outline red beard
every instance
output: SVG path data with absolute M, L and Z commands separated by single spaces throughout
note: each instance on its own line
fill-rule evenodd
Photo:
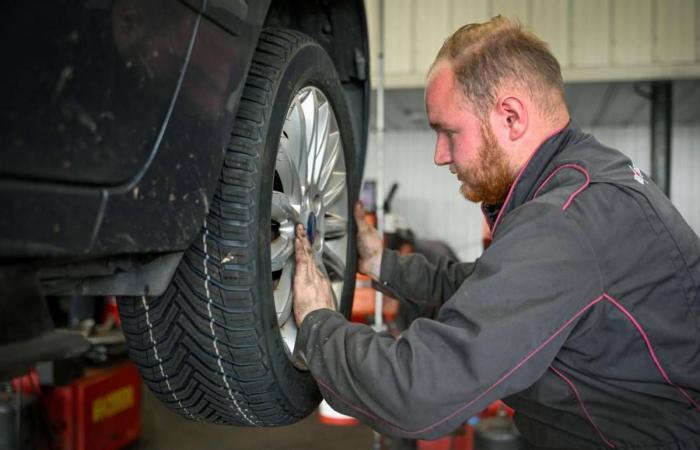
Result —
M 465 198 L 471 201 L 479 203 L 495 204 L 503 202 L 514 180 L 514 176 L 508 164 L 504 149 L 500 147 L 489 125 L 483 124 L 481 130 L 483 145 L 478 149 L 479 165 L 472 169 L 457 169 L 458 178 L 463 182 L 459 190 Z

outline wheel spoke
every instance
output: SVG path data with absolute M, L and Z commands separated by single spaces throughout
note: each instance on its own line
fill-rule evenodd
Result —
M 323 202 L 326 207 L 333 205 L 342 195 L 346 190 L 346 183 L 345 179 L 346 177 L 344 172 L 333 172 L 328 183 L 326 187 L 323 191 Z
M 272 193 L 271 210 L 271 217 L 282 225 L 283 223 L 288 221 L 294 223 L 298 222 L 299 218 L 299 214 L 296 209 L 292 205 L 289 196 L 283 192 L 275 191 Z
M 335 310 L 338 311 L 340 306 L 339 303 L 338 296 L 336 292 L 337 287 L 335 286 L 337 282 L 335 283 L 331 281 L 331 292 L 333 299 L 335 307 Z M 322 273 L 330 280 L 332 280 L 332 279 L 327 269 L 323 263 L 319 267 Z
M 340 155 L 341 145 L 339 131 L 330 132 L 329 134 L 323 162 L 318 186 L 320 190 L 324 190 L 327 185 L 332 173 L 334 171 Z
M 287 349 L 290 359 L 294 349 L 297 334 L 298 330 L 294 319 L 292 314 L 289 314 L 284 322 L 280 324 L 280 333 Z
M 285 192 L 296 192 L 294 187 L 299 186 L 305 181 L 307 168 L 305 158 L 308 150 L 308 146 L 306 128 L 306 120 L 304 116 L 304 112 L 299 100 L 296 97 L 289 109 L 280 140 L 280 148 L 278 152 L 277 163 L 277 167 L 280 172 L 284 170 L 279 164 L 282 164 L 290 170 L 284 174 L 280 173 Z
M 301 110 L 303 114 L 305 125 L 304 130 L 305 134 L 306 174 L 306 180 L 307 184 L 314 184 L 316 156 L 315 151 L 318 144 L 318 128 L 317 105 L 315 90 L 309 90 L 306 95 L 301 101 Z
M 335 275 L 335 277 L 329 277 L 331 280 L 340 278 L 341 280 L 344 276 L 346 267 L 345 260 L 328 242 L 325 242 L 323 249 L 323 266 Z
M 299 152 L 299 149 L 292 149 L 282 141 L 286 140 L 283 138 L 281 141 L 275 169 L 280 178 L 284 191 L 294 197 L 295 203 L 299 203 L 301 198 L 302 184 L 303 178 L 299 175 L 302 169 L 296 165 L 294 154 Z
M 331 240 L 338 239 L 344 237 L 347 233 L 347 221 L 341 217 L 335 214 L 327 213 L 324 220 L 325 226 L 325 231 L 324 235 L 326 240 Z
M 298 213 L 291 205 L 289 197 L 283 193 L 275 191 L 272 196 L 271 218 L 279 225 L 279 233 L 271 242 L 271 270 L 274 272 L 282 269 L 293 253 L 294 247 L 293 243 L 294 235 L 294 224 L 298 222 Z
M 320 182 L 322 174 L 325 168 L 324 164 L 328 150 L 327 145 L 329 141 L 330 126 L 329 115 L 329 107 L 328 103 L 319 101 L 317 105 L 316 118 L 316 135 L 315 148 L 313 149 L 314 161 L 313 182 L 320 187 Z
M 293 240 L 286 237 L 280 237 L 271 244 L 271 271 L 278 271 L 283 269 L 285 264 L 290 258 L 294 251 Z
M 293 303 L 293 299 L 292 278 L 294 270 L 294 264 L 292 260 L 289 260 L 283 269 L 281 277 L 274 292 L 276 313 L 277 315 L 278 325 L 282 326 L 284 324 L 290 319 Z
M 336 305 L 337 310 L 339 310 L 341 305 L 340 304 L 342 297 L 344 283 L 343 279 L 338 281 L 332 282 L 332 287 L 334 294 Z

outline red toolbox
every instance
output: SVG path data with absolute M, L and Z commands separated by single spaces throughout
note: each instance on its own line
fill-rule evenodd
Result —
M 68 385 L 42 388 L 40 398 L 47 419 L 54 431 L 58 446 L 62 450 L 117 450 L 138 439 L 141 433 L 141 384 L 138 372 L 130 362 L 122 362 L 108 367 L 87 370 L 83 377 L 78 378 Z

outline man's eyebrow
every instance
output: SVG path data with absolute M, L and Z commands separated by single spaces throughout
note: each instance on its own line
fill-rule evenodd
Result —
M 439 122 L 437 122 L 429 121 L 429 126 L 434 130 L 440 130 L 444 129 L 444 125 Z

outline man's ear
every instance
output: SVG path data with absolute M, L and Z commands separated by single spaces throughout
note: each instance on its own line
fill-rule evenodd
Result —
M 527 109 L 524 103 L 518 98 L 511 95 L 507 95 L 499 98 L 495 108 L 496 118 L 507 132 L 508 140 L 515 141 L 519 139 L 525 134 L 528 127 L 529 118 Z

